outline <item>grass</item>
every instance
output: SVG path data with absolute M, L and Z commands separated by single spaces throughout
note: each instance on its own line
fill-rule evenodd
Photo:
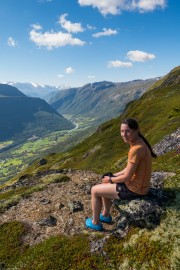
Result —
M 24 269 L 28 270 L 41 269 L 45 270 L 52 269 L 50 270 L 67 269 L 104 269 L 106 266 L 103 257 L 98 255 L 91 255 L 89 249 L 90 242 L 87 235 L 79 235 L 68 237 L 60 235 L 55 237 L 51 237 L 43 242 L 32 247 L 22 244 L 22 237 L 28 233 L 28 228 L 23 224 L 19 222 L 9 222 L 11 223 L 6 223 L 0 226 L 0 259 L 1 263 L 4 263 L 7 268 L 16 267 L 16 269 Z
M 5 223 L 0 226 L 0 260 L 1 264 L 10 265 L 14 265 L 19 258 L 20 254 L 21 254 L 26 250 L 27 246 L 22 244 L 22 236 L 26 234 L 27 228 L 21 223 L 16 221 L 8 223 Z

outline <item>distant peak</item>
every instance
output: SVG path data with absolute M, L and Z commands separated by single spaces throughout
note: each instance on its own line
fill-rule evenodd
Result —
M 60 90 L 70 89 L 72 87 L 68 85 L 62 85 L 55 87 Z

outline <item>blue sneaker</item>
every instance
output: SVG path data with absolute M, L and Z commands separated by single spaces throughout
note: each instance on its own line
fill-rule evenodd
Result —
M 88 218 L 88 220 L 87 218 L 85 222 L 86 228 L 88 228 L 98 231 L 102 231 L 103 229 L 102 223 L 101 223 L 98 225 L 93 224 L 92 222 L 92 218 Z
M 106 217 L 101 214 L 100 215 L 100 221 L 106 223 L 111 223 L 112 221 L 112 216 L 111 215 L 108 217 Z

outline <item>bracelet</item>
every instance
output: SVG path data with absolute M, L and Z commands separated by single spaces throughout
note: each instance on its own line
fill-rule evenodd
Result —
M 110 176 L 109 181 L 112 185 L 113 183 L 112 178 Z

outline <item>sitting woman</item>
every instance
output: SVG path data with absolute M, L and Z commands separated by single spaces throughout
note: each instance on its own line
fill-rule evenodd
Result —
M 156 157 L 156 156 L 147 140 L 142 136 L 139 130 L 138 124 L 136 120 L 131 118 L 123 121 L 120 129 L 121 135 L 125 143 L 127 143 L 131 146 L 128 155 L 128 160 L 126 168 L 123 170 L 112 175 L 112 177 L 108 176 L 104 176 L 102 179 L 102 183 L 97 185 L 93 186 L 91 192 L 92 202 L 92 206 L 93 218 L 88 218 L 85 223 L 86 227 L 94 230 L 99 231 L 103 230 L 102 222 L 111 223 L 112 219 L 110 214 L 111 202 L 112 199 L 118 199 L 125 200 L 141 196 L 146 195 L 149 189 L 150 183 L 151 173 L 152 157 Z

